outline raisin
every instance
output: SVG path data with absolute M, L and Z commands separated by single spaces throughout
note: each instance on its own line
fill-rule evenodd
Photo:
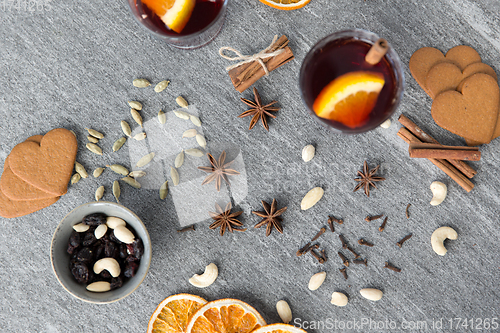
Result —
M 117 258 L 118 256 L 118 245 L 115 243 L 110 241 L 105 244 L 104 253 L 106 257 Z
M 112 289 L 116 289 L 122 287 L 123 283 L 123 281 L 121 277 L 115 277 L 117 278 L 112 278 L 110 284 L 110 288 Z
M 86 231 L 83 241 L 83 245 L 85 246 L 89 246 L 93 244 L 93 243 L 97 241 L 96 237 L 95 236 L 93 231 L 88 231 L 87 233 Z
M 73 254 L 75 249 L 77 248 L 75 247 L 74 247 L 70 244 L 68 244 L 67 251 L 67 253 L 71 255 Z
M 78 251 L 76 259 L 77 261 L 85 263 L 91 263 L 91 262 L 93 258 L 93 252 L 90 248 L 86 247 Z
M 69 242 L 70 245 L 76 248 L 77 247 L 81 245 L 81 238 L 79 233 L 75 231 L 73 231 L 70 237 Z
M 83 284 L 88 283 L 89 277 L 89 270 L 86 264 L 84 263 L 79 262 L 74 264 L 71 270 L 71 272 L 74 277 L 78 283 L 82 283 Z
M 127 262 L 137 261 L 140 259 L 138 259 L 134 256 L 133 255 L 129 255 L 125 260 Z
M 127 250 L 127 246 L 124 244 L 120 244 L 119 254 L 120 258 L 125 259 L 128 255 Z
M 105 215 L 101 213 L 94 213 L 96 214 L 91 214 L 84 217 L 82 221 L 84 224 L 92 226 L 96 226 L 107 223 L 106 222 L 106 215 Z
M 97 260 L 101 258 L 103 253 L 104 253 L 105 249 L 105 244 L 99 242 L 99 243 L 96 242 L 93 249 L 94 253 L 94 257 L 96 261 Z
M 130 278 L 134 276 L 137 272 L 138 268 L 138 264 L 135 262 L 127 262 L 126 266 L 125 264 L 124 276 Z
M 114 232 L 111 232 L 109 236 L 109 239 L 114 242 L 117 243 L 121 243 L 121 241 L 116 238 L 114 234 Z
M 113 277 L 111 275 L 107 270 L 103 270 L 102 272 L 101 270 L 100 276 L 105 279 L 109 279 Z
M 141 259 L 144 253 L 144 246 L 140 238 L 136 238 L 132 244 L 134 249 L 134 255 L 137 259 Z

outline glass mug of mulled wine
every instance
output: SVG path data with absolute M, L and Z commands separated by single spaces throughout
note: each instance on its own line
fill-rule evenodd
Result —
M 336 132 L 348 134 L 364 133 L 377 127 L 391 116 L 397 108 L 402 98 L 404 87 L 404 75 L 399 57 L 386 40 L 381 39 L 374 33 L 358 29 L 335 32 L 319 41 L 307 54 L 302 64 L 299 80 L 300 91 L 304 103 L 312 115 L 318 120 Z
M 191 49 L 200 47 L 205 45 L 212 41 L 218 34 L 222 28 L 229 0 L 128 0 L 129 6 L 135 19 L 154 36 L 162 40 L 175 47 L 183 49 Z

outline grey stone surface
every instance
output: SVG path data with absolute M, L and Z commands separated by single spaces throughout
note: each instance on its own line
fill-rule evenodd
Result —
M 248 178 L 248 195 L 239 206 L 247 232 L 222 236 L 208 229 L 209 221 L 198 224 L 196 232 L 178 234 L 179 221 L 170 196 L 165 202 L 159 200 L 157 190 L 137 190 L 123 186 L 121 202 L 140 216 L 148 227 L 154 248 L 150 272 L 141 286 L 130 297 L 110 305 L 93 305 L 76 300 L 60 286 L 51 270 L 49 255 L 51 237 L 59 221 L 75 206 L 93 200 L 94 191 L 100 183 L 107 186 L 106 200 L 111 200 L 111 183 L 116 177 L 107 172 L 97 180 L 90 177 L 69 188 L 68 194 L 51 207 L 22 218 L 0 220 L 0 332 L 144 332 L 150 316 L 160 301 L 173 293 L 188 292 L 213 300 L 225 297 L 240 298 L 256 307 L 270 324 L 279 321 L 274 305 L 279 299 L 287 299 L 298 322 L 327 321 L 359 322 L 365 317 L 374 321 L 425 322 L 428 328 L 419 331 L 433 332 L 432 321 L 443 318 L 444 332 L 473 330 L 469 328 L 449 329 L 450 318 L 474 319 L 474 323 L 499 316 L 499 200 L 500 140 L 481 148 L 483 160 L 473 164 L 478 171 L 475 190 L 468 194 L 426 160 L 409 160 L 406 144 L 397 137 L 397 116 L 402 112 L 417 120 L 420 125 L 444 144 L 461 144 L 462 140 L 435 125 L 430 115 L 430 100 L 411 77 L 407 66 L 410 55 L 421 46 L 434 46 L 444 51 L 461 43 L 476 48 L 487 65 L 500 69 L 500 7 L 497 1 L 439 0 L 430 2 L 414 1 L 346 1 L 313 0 L 305 9 L 289 12 L 274 10 L 255 0 L 232 0 L 223 32 L 208 46 L 192 51 L 177 50 L 153 38 L 133 20 L 125 1 L 52 1 L 48 11 L 0 10 L 0 76 L 0 158 L 2 162 L 16 143 L 59 126 L 76 131 L 80 144 L 77 158 L 89 171 L 110 162 L 130 163 L 126 148 L 111 154 L 111 145 L 121 134 L 119 123 L 123 118 L 132 123 L 126 101 L 134 98 L 143 102 L 146 121 L 155 118 L 159 108 L 169 111 L 176 108 L 175 97 L 182 93 L 199 111 L 209 145 L 228 142 L 241 148 Z M 306 112 L 300 99 L 297 81 L 302 58 L 316 41 L 331 32 L 355 27 L 374 31 L 393 43 L 405 66 L 406 86 L 404 98 L 391 127 L 356 136 L 337 136 L 316 123 Z M 255 84 L 265 100 L 278 99 L 282 108 L 267 134 L 260 125 L 248 132 L 248 120 L 235 117 L 245 109 L 223 68 L 229 64 L 217 54 L 220 47 L 231 45 L 247 55 L 267 46 L 274 34 L 287 34 L 296 59 Z M 274 198 L 289 208 L 284 215 L 284 236 L 274 232 L 266 239 L 264 230 L 252 228 L 259 219 L 250 212 L 260 209 L 260 201 Z M 328 213 L 344 218 L 345 223 L 319 239 L 331 259 L 321 266 L 310 256 L 297 258 L 294 253 L 326 223 Z M 381 163 L 380 174 L 387 178 L 368 199 L 361 192 L 352 193 L 354 175 L 366 158 L 373 165 Z M 369 262 L 369 267 L 349 267 L 347 282 L 338 271 L 341 265 L 336 253 L 341 248 L 337 234 L 342 233 Z M 450 225 L 459 233 L 459 239 L 448 243 L 449 254 L 439 258 L 430 248 L 430 236 L 435 227 Z M 216 283 L 204 290 L 195 289 L 186 281 L 212 261 L 219 266 L 220 274 Z M 108 152 L 101 158 L 85 150 L 85 127 L 92 127 L 106 134 L 100 145 Z M 448 183 L 449 195 L 442 205 L 431 208 L 429 184 L 436 179 Z M 300 199 L 310 188 L 323 186 L 326 196 L 312 210 L 300 211 Z M 172 84 L 161 94 L 132 87 L 131 80 L 143 76 L 155 83 L 168 78 Z M 374 303 L 361 298 L 359 289 L 372 286 L 384 290 L 383 300 Z M 378 222 L 364 223 L 366 214 L 386 213 L 390 218 L 385 233 L 377 232 Z M 324 269 L 328 274 L 324 285 L 314 293 L 306 289 L 310 276 Z M 348 306 L 338 309 L 329 303 L 333 291 L 343 291 L 350 297 Z M 310 142 L 316 146 L 317 156 L 306 165 L 301 159 L 301 148 Z M 377 244 L 369 250 L 354 243 L 360 236 Z M 401 250 L 394 243 L 409 232 L 414 236 Z M 403 270 L 399 275 L 382 267 L 386 259 Z M 384 332 L 392 330 L 365 328 L 339 331 Z M 406 204 L 412 203 L 410 220 L 404 217 Z M 332 332 L 336 329 L 318 328 L 308 332 Z

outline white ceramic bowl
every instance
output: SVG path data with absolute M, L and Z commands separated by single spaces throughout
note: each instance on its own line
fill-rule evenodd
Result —
M 133 212 L 121 205 L 111 202 L 98 201 L 85 204 L 74 209 L 64 217 L 57 227 L 52 238 L 50 255 L 52 267 L 56 277 L 65 290 L 74 296 L 84 301 L 94 303 L 110 303 L 121 299 L 131 294 L 141 284 L 148 272 L 150 265 L 152 251 L 150 237 L 143 223 Z M 114 290 L 102 293 L 97 293 L 86 290 L 86 286 L 78 283 L 74 279 L 69 269 L 70 255 L 66 252 L 69 238 L 73 230 L 72 226 L 80 222 L 87 215 L 93 213 L 102 213 L 108 216 L 115 216 L 121 218 L 126 221 L 127 225 L 133 228 L 144 244 L 144 254 L 140 262 L 139 268 L 135 276 L 124 282 L 123 286 Z

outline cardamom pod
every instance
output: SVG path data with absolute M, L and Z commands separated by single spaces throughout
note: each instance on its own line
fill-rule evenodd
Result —
M 138 111 L 134 109 L 131 109 L 131 114 L 136 123 L 143 127 L 143 121 L 142 117 Z
M 139 189 L 141 188 L 141 184 L 136 180 L 133 178 L 127 176 L 121 179 L 123 181 L 129 185 L 137 189 Z
M 170 81 L 166 80 L 163 80 L 156 85 L 154 89 L 155 92 L 158 93 L 164 90 L 169 85 Z
M 124 144 L 125 143 L 127 139 L 125 137 L 121 137 L 121 138 L 115 141 L 112 148 L 114 152 L 118 151 Z
M 170 171 L 171 176 L 174 186 L 177 186 L 179 183 L 179 175 L 176 169 L 172 167 L 171 168 L 171 173 Z
M 98 178 L 103 172 L 105 169 L 101 167 L 97 168 L 93 171 L 93 174 L 94 178 Z
M 76 173 L 72 176 L 71 180 L 71 184 L 76 184 L 81 178 L 80 174 Z
M 166 116 L 165 114 L 161 109 L 158 113 L 158 120 L 160 124 L 165 124 L 166 122 Z
M 153 152 L 144 156 L 137 162 L 136 167 L 142 167 L 146 165 L 151 162 L 152 158 L 153 159 L 155 155 L 155 153 Z
M 200 119 L 197 116 L 191 115 L 190 114 L 190 118 L 189 118 L 194 125 L 198 127 L 201 127 L 201 123 Z
M 133 85 L 136 87 L 140 88 L 144 88 L 149 86 L 152 84 L 146 79 L 134 79 L 133 81 Z
M 196 140 L 199 145 L 205 149 L 207 145 L 207 143 L 205 139 L 202 135 L 198 134 L 196 136 Z
M 128 169 L 121 165 L 117 164 L 112 164 L 114 165 L 105 165 L 109 168 L 114 172 L 121 175 L 127 176 L 129 173 Z
M 95 193 L 95 197 L 96 201 L 99 201 L 103 197 L 105 189 L 104 186 L 100 186 L 96 191 Z
M 124 134 L 129 137 L 131 136 L 131 129 L 129 124 L 125 121 L 121 121 L 121 127 Z
M 87 149 L 96 154 L 101 155 L 103 154 L 101 148 L 95 144 L 91 143 L 87 143 L 86 145 Z
M 98 139 L 100 139 L 104 138 L 104 135 L 101 133 L 97 131 L 92 129 L 86 128 L 86 129 L 90 135 Z
M 202 157 L 204 154 L 201 150 L 194 148 L 190 149 L 185 150 L 185 153 L 191 156 L 198 157 Z
M 176 156 L 174 164 L 176 168 L 180 168 L 183 165 L 184 161 L 184 152 L 183 150 Z
M 181 96 L 178 96 L 176 99 L 177 104 L 182 107 L 184 108 L 188 108 L 188 104 L 186 100 Z
M 159 193 L 161 201 L 162 200 L 163 200 L 167 197 L 168 191 L 168 180 L 161 185 Z
M 142 132 L 137 134 L 133 137 L 133 138 L 138 141 L 144 140 L 146 137 L 147 136 L 146 133 Z
M 146 174 L 146 172 L 142 171 L 133 171 L 129 173 L 129 177 L 137 178 L 144 177 Z
M 87 178 L 88 176 L 88 174 L 83 165 L 78 162 L 75 162 L 75 171 L 83 178 Z
M 197 134 L 197 130 L 195 129 L 190 129 L 188 130 L 187 130 L 183 133 L 182 138 L 187 138 L 185 137 L 190 138 L 195 137 Z
M 186 112 L 178 110 L 175 110 L 173 111 L 175 115 L 179 118 L 187 120 L 189 120 L 190 116 L 190 114 Z
M 121 194 L 121 191 L 119 183 L 116 179 L 113 183 L 112 191 L 115 198 L 118 203 L 119 203 L 119 198 Z
M 99 141 L 100 140 L 92 136 L 88 135 L 87 138 L 89 141 L 89 142 L 94 143 L 98 143 Z
M 143 107 L 141 103 L 137 101 L 128 101 L 129 106 L 134 109 L 139 111 L 142 110 L 142 106 Z

